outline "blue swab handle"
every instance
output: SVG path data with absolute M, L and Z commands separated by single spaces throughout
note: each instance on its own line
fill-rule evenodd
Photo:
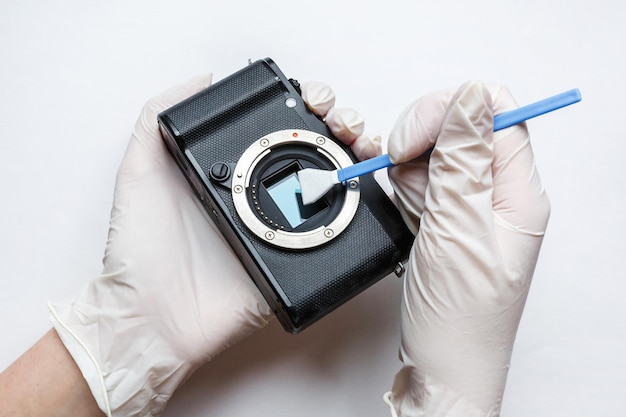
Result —
M 519 108 L 514 110 L 494 116 L 494 132 L 506 128 L 510 127 L 527 120 L 578 102 L 581 100 L 581 92 L 577 89 L 573 89 L 562 93 L 531 104 Z
M 389 167 L 393 165 L 387 153 L 382 155 L 368 159 L 337 171 L 337 175 L 340 182 L 375 171 L 380 169 Z
M 562 93 L 528 105 L 494 116 L 494 132 L 510 127 L 527 120 L 578 102 L 581 100 L 581 92 L 577 89 L 573 89 Z M 363 161 L 337 171 L 337 175 L 340 182 L 359 176 L 367 174 L 393 165 L 387 153 L 382 155 Z

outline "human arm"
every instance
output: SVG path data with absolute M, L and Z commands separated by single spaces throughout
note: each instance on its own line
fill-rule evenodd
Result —
M 0 417 L 30 417 L 34 416 L 65 417 L 71 415 L 77 417 L 100 417 L 104 416 L 103 412 L 99 409 L 79 369 L 58 336 L 55 330 L 51 329 L 25 353 L 0 374 Z

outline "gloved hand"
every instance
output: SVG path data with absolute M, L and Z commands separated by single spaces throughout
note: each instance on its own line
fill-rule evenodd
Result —
M 550 204 L 536 169 L 526 126 L 522 124 L 493 133 L 493 115 L 518 107 L 509 92 L 501 87 L 487 87 L 479 82 L 468 82 L 456 90 L 432 94 L 413 103 L 399 119 L 390 136 L 388 153 L 395 164 L 406 162 L 390 169 L 389 173 L 404 220 L 417 234 L 407 268 L 402 309 L 401 369 L 396 375 L 392 391 L 385 396 L 394 416 L 457 417 L 498 416 L 515 338 L 549 216 Z M 416 158 L 433 145 L 434 149 L 430 157 Z
M 148 101 L 136 125 L 117 177 L 108 238 L 101 275 L 88 283 L 72 301 L 49 304 L 54 327 L 79 367 L 101 410 L 109 416 L 158 416 L 174 391 L 193 371 L 239 340 L 267 323 L 271 316 L 270 309 L 233 252 L 201 205 L 165 148 L 158 130 L 157 114 L 210 84 L 212 77 L 204 75 Z M 304 95 L 311 109 L 327 119 L 332 128 L 364 158 L 379 153 L 377 142 L 363 135 L 363 118 L 353 111 L 334 109 L 334 93 L 320 82 L 303 85 Z

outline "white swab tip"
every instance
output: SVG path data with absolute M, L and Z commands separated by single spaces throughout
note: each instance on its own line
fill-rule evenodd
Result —
M 333 186 L 339 182 L 336 171 L 330 171 L 319 169 L 306 168 L 297 173 L 298 179 L 300 183 L 302 202 L 305 205 L 311 204 L 317 201 L 329 191 Z

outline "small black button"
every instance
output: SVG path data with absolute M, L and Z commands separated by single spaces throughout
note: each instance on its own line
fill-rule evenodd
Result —
M 288 80 L 291 84 L 301 96 L 302 93 L 301 90 L 301 84 L 295 79 L 292 78 Z
M 213 180 L 221 182 L 227 180 L 230 175 L 230 167 L 225 163 L 221 162 L 217 162 L 212 165 L 210 169 L 210 176 Z

